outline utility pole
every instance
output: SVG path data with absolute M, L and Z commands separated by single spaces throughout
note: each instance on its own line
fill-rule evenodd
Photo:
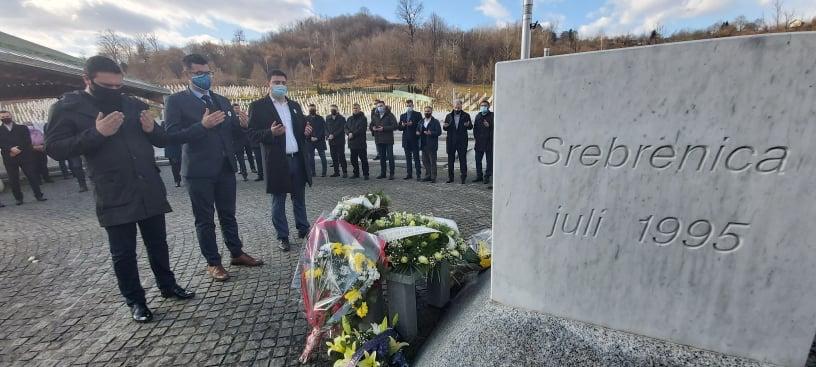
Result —
M 523 0 L 523 8 L 521 40 L 521 48 L 520 59 L 526 59 L 530 58 L 531 35 L 532 13 L 533 4 L 534 0 Z

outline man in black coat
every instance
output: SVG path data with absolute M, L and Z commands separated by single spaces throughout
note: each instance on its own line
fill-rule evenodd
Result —
M 0 152 L 8 177 L 10 186 L 17 205 L 23 205 L 23 195 L 20 183 L 20 169 L 25 175 L 37 201 L 45 201 L 44 195 L 40 189 L 40 178 L 35 155 L 33 148 L 29 129 L 25 125 L 20 125 L 15 123 L 11 114 L 9 111 L 0 111 L 0 122 L 2 122 L 2 126 L 0 126 Z
M 476 165 L 477 177 L 473 182 L 483 182 L 488 185 L 492 175 L 493 157 L 493 136 L 494 114 L 490 109 L 490 104 L 487 100 L 480 102 L 480 111 L 475 118 L 473 130 L 475 144 L 474 148 Z M 482 158 L 486 156 L 487 169 L 483 173 Z
M 367 142 L 366 133 L 368 125 L 366 115 L 362 112 L 359 103 L 353 103 L 352 115 L 347 118 L 345 126 L 345 132 L 348 139 L 348 144 L 350 151 L 351 162 L 353 169 L 353 175 L 349 178 L 355 179 L 360 177 L 360 164 L 362 168 L 364 180 L 369 180 L 369 167 L 367 155 Z
M 449 178 L 447 183 L 454 183 L 454 166 L 457 155 L 459 159 L 461 183 L 465 185 L 467 174 L 467 158 L 466 158 L 468 143 L 468 130 L 472 129 L 473 127 L 470 115 L 462 110 L 462 101 L 458 99 L 454 101 L 454 110 L 446 116 L 443 128 L 447 133 L 446 142 L 446 149 L 448 157 L 448 170 Z
M 340 114 L 337 105 L 332 104 L 330 114 L 325 117 L 327 139 L 332 160 L 332 165 L 334 169 L 334 173 L 331 177 L 340 177 L 340 169 L 342 169 L 342 177 L 347 179 L 347 163 L 345 153 L 345 134 L 344 130 L 346 122 L 345 117 Z
M 418 145 L 422 153 L 422 160 L 425 167 L 426 175 L 423 181 L 435 183 L 437 176 L 437 162 L 438 140 L 442 133 L 442 129 L 438 120 L 432 116 L 433 109 L 429 106 L 424 109 L 423 119 L 417 125 L 415 135 L 418 140 Z
M 165 214 L 171 211 L 163 181 L 155 162 L 153 147 L 164 147 L 166 140 L 164 129 L 156 124 L 144 103 L 134 98 L 123 96 L 120 91 L 123 84 L 123 77 L 120 67 L 112 60 L 102 56 L 93 56 L 86 61 L 84 78 L 87 89 L 64 94 L 51 111 L 45 144 L 46 153 L 56 160 L 63 160 L 82 155 L 86 158 L 94 187 L 97 214 L 100 224 L 108 234 L 113 265 L 119 288 L 136 322 L 149 322 L 153 316 L 146 304 L 145 293 L 140 283 L 137 264 L 136 245 L 136 230 L 140 230 L 150 264 L 162 296 L 183 299 L 193 298 L 195 294 L 178 286 L 170 266 L 166 237 Z
M 416 134 L 418 126 L 423 119 L 422 115 L 419 111 L 414 111 L 414 104 L 412 100 L 406 100 L 406 112 L 400 116 L 398 129 L 403 131 L 402 138 L 402 144 L 406 160 L 407 170 L 407 176 L 403 179 L 407 180 L 412 178 L 413 166 L 416 166 L 416 176 L 417 180 L 422 180 L 421 171 L 419 141 L 420 137 Z
M 242 176 L 244 181 L 248 181 L 248 175 L 245 158 L 245 152 L 246 154 L 246 160 L 248 160 L 251 171 L 256 172 L 252 149 L 250 145 L 250 141 L 247 130 L 242 128 L 238 130 L 233 131 L 234 139 L 235 155 L 239 168 L 239 172 Z M 233 103 L 233 112 L 238 115 L 240 115 L 240 105 L 237 103 Z
M 312 103 L 308 104 L 309 114 L 306 118 L 306 121 L 312 126 L 312 136 L 306 141 L 307 150 L 309 154 L 307 158 L 311 172 L 312 177 L 316 176 L 315 159 L 315 150 L 317 151 L 321 161 L 322 170 L 321 173 L 321 177 L 326 177 L 327 172 L 326 145 L 325 141 L 326 137 L 326 122 L 323 117 L 317 114 L 316 106 Z
M 234 138 L 247 124 L 246 113 L 235 113 L 228 99 L 210 91 L 212 73 L 205 58 L 197 53 L 183 57 L 185 72 L 191 79 L 189 88 L 168 97 L 165 106 L 165 121 L 169 144 L 182 144 L 182 175 L 186 180 L 195 220 L 196 233 L 201 251 L 208 264 L 207 271 L 214 280 L 221 281 L 228 279 L 229 275 L 222 265 L 221 257 L 216 240 L 214 215 L 217 211 L 223 237 L 232 258 L 231 265 L 258 266 L 263 264 L 262 260 L 257 260 L 243 252 L 236 217 L 236 166 Z
M 306 120 L 301 106 L 296 102 L 286 97 L 288 91 L 286 74 L 279 70 L 273 70 L 268 73 L 270 94 L 251 103 L 249 109 L 249 126 L 252 138 L 261 144 L 265 164 L 266 180 L 266 192 L 272 195 L 272 221 L 277 233 L 280 249 L 287 252 L 290 248 L 289 227 L 285 208 L 287 193 L 291 196 L 298 234 L 301 239 L 307 236 L 310 226 L 306 213 L 305 198 L 305 185 L 312 185 L 312 178 L 308 168 L 308 155 L 306 140 L 312 136 L 312 127 Z
M 176 187 L 181 187 L 181 180 L 182 182 L 181 173 L 182 149 L 180 144 L 167 144 L 164 149 L 164 155 L 169 161 L 171 167 L 171 171 L 174 181 Z M 166 122 L 164 122 L 162 127 L 166 128 Z
M 369 128 L 372 132 L 380 159 L 380 175 L 376 178 L 381 179 L 386 178 L 386 169 L 388 169 L 388 179 L 393 181 L 395 172 L 395 159 L 393 151 L 394 139 L 394 131 L 397 127 L 397 123 L 396 118 L 387 106 L 383 102 L 379 102 L 377 106 L 376 110 L 372 116 L 371 123 Z

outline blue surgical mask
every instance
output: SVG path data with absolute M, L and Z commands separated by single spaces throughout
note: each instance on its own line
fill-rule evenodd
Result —
M 203 90 L 208 90 L 211 88 L 212 80 L 210 75 L 208 74 L 204 74 L 202 75 L 196 75 L 191 78 L 192 83 L 197 87 Z
M 413 108 L 411 107 L 406 107 L 406 112 L 409 113 L 413 112 Z
M 270 92 L 272 96 L 276 98 L 280 98 L 285 97 L 288 91 L 288 89 L 286 85 L 273 85 Z
M 480 108 L 480 112 L 483 114 L 487 114 L 489 111 L 489 107 L 485 106 L 481 106 Z
M 377 109 L 377 111 L 381 114 L 385 112 L 385 107 L 381 106 L 378 106 Z

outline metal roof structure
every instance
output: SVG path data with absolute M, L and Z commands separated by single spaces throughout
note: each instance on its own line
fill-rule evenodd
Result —
M 83 75 L 83 60 L 69 55 L 5 33 L 0 32 L 0 101 L 29 99 L 52 98 L 72 90 L 84 89 Z M 168 89 L 139 80 L 125 77 L 123 91 L 159 103 L 163 103 L 163 96 L 171 93 Z

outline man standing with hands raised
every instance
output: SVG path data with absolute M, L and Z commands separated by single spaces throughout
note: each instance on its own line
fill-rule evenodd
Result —
M 188 89 L 168 96 L 165 107 L 165 124 L 169 143 L 182 144 L 182 176 L 185 177 L 195 219 L 196 232 L 201 251 L 208 264 L 207 271 L 212 278 L 218 281 L 228 280 L 229 275 L 222 264 L 221 257 L 216 240 L 214 215 L 217 211 L 223 237 L 232 258 L 231 265 L 258 266 L 263 264 L 262 260 L 257 260 L 243 252 L 236 217 L 236 181 L 237 163 L 235 157 L 234 136 L 247 127 L 248 115 L 240 110 L 237 114 L 228 99 L 211 91 L 212 73 L 205 58 L 197 54 L 190 54 L 183 58 L 185 74 L 192 78 Z
M 312 178 L 307 165 L 308 154 L 306 140 L 311 138 L 313 130 L 306 118 L 300 105 L 296 102 L 287 98 L 288 89 L 287 84 L 288 79 L 286 74 L 279 70 L 273 70 L 268 73 L 269 85 L 269 95 L 251 103 L 249 109 L 249 124 L 251 138 L 261 144 L 265 166 L 266 192 L 272 195 L 272 221 L 277 233 L 279 248 L 283 251 L 290 251 L 289 228 L 285 207 L 287 194 L 291 195 L 296 226 L 299 238 L 305 238 L 308 233 L 310 226 L 306 213 L 305 198 L 305 184 L 312 185 Z
M 112 60 L 103 56 L 93 56 L 86 61 L 83 78 L 87 89 L 64 94 L 51 109 L 45 142 L 45 152 L 57 161 L 83 155 L 86 159 L 94 186 L 97 213 L 100 224 L 107 231 L 113 265 L 119 288 L 136 322 L 149 322 L 153 315 L 146 305 L 145 293 L 140 283 L 137 264 L 136 245 L 136 232 L 138 227 L 146 248 L 149 262 L 162 296 L 166 298 L 190 299 L 195 294 L 178 286 L 170 268 L 164 215 L 171 211 L 163 181 L 155 164 L 153 147 L 164 147 L 166 143 L 166 132 L 156 124 L 146 104 L 136 99 L 122 95 L 123 75 L 119 66 Z
M 447 183 L 454 183 L 454 166 L 457 155 L 459 160 L 461 184 L 465 184 L 467 175 L 467 159 L 466 157 L 468 145 L 468 130 L 474 129 L 470 115 L 462 110 L 462 102 L 459 98 L 454 101 L 454 110 L 446 116 L 443 126 L 443 129 L 447 132 L 446 143 L 446 149 L 448 157 L 448 169 L 449 179 Z

